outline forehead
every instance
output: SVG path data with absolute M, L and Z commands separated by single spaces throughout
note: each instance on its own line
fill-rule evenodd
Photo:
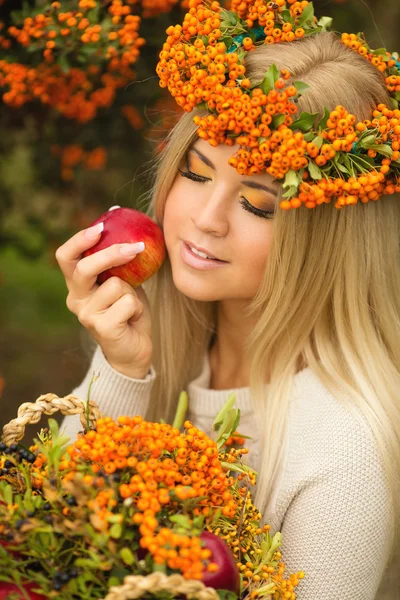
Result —
M 200 159 L 205 158 L 206 160 L 205 164 L 211 169 L 214 167 L 218 174 L 225 175 L 234 181 L 245 183 L 247 181 L 253 181 L 267 185 L 278 191 L 280 184 L 270 175 L 266 173 L 255 175 L 239 175 L 234 167 L 229 165 L 228 160 L 239 150 L 240 146 L 236 143 L 232 146 L 228 146 L 224 144 L 220 144 L 216 147 L 212 146 L 206 141 L 202 139 L 198 139 L 190 146 L 189 151 L 192 150 L 192 155 L 199 156 Z

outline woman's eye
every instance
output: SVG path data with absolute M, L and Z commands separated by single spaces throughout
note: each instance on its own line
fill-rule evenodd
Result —
M 199 175 L 189 170 L 187 171 L 182 171 L 182 170 L 178 168 L 178 170 L 182 176 L 187 178 L 201 183 L 210 180 L 209 178 L 202 176 Z
M 262 218 L 270 219 L 274 216 L 274 211 L 265 211 L 257 208 L 252 205 L 246 198 L 242 197 L 240 203 L 244 209 L 253 214 Z M 178 170 L 182 176 L 194 181 L 201 183 L 205 183 L 206 181 L 210 181 L 210 178 L 204 177 L 190 171 L 183 171 L 178 168 Z

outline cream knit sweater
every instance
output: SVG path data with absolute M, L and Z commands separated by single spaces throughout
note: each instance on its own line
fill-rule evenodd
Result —
M 276 489 L 265 515 L 265 522 L 271 523 L 271 532 L 281 531 L 283 538 L 282 554 L 288 573 L 304 570 L 306 575 L 297 588 L 298 600 L 398 600 L 398 588 L 385 591 L 388 577 L 392 580 L 395 564 L 388 565 L 393 523 L 388 490 L 381 464 L 369 426 L 361 415 L 357 417 L 346 412 L 308 368 L 296 374 L 290 410 L 288 434 Z M 102 413 L 115 418 L 120 415 L 145 415 L 153 382 L 156 376 L 153 366 L 145 379 L 135 380 L 118 373 L 107 362 L 101 350 L 98 346 L 83 382 L 72 393 L 86 400 L 89 385 L 93 372 L 100 373 L 100 378 L 92 385 L 91 396 L 99 406 Z M 201 373 L 188 387 L 189 409 L 187 418 L 215 439 L 215 432 L 211 431 L 212 422 L 232 391 L 236 393 L 236 407 L 241 409 L 240 432 L 253 438 L 245 442 L 249 450 L 248 463 L 259 470 L 259 440 L 262 433 L 252 409 L 250 390 L 246 388 L 231 390 L 209 390 L 210 368 L 206 354 Z M 81 428 L 79 418 L 74 416 L 64 418 L 62 426 L 73 439 Z

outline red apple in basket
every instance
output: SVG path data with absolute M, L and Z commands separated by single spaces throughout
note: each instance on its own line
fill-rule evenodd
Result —
M 200 536 L 201 540 L 205 543 L 205 547 L 210 550 L 212 554 L 209 560 L 219 566 L 219 570 L 215 572 L 204 571 L 202 578 L 203 583 L 208 587 L 211 587 L 217 590 L 226 590 L 231 591 L 239 595 L 240 587 L 240 574 L 234 557 L 227 543 L 220 537 L 208 531 L 203 531 Z
M 144 241 L 145 249 L 134 257 L 131 261 L 122 265 L 107 269 L 98 276 L 98 283 L 103 283 L 112 276 L 118 276 L 135 288 L 139 286 L 156 273 L 161 266 L 165 258 L 166 250 L 163 232 L 159 226 L 147 215 L 139 211 L 129 208 L 113 207 L 100 216 L 91 226 L 104 222 L 104 229 L 98 242 L 82 254 L 85 257 L 118 243 L 134 243 Z
M 25 596 L 18 587 L 17 585 L 10 583 L 0 582 L 0 600 L 8 600 L 8 598 L 12 598 L 12 600 L 26 600 Z M 37 587 L 36 584 L 32 584 L 28 583 L 23 586 L 24 589 L 27 593 L 30 599 L 31 600 L 46 600 L 46 597 L 42 595 L 32 591 L 32 589 Z

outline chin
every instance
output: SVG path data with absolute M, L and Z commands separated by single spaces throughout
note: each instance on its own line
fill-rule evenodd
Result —
M 181 274 L 181 276 L 177 276 L 173 272 L 173 280 L 176 288 L 184 295 L 192 300 L 208 302 L 222 300 L 220 292 L 216 287 L 219 287 L 199 280 L 197 281 L 187 276 L 187 274 Z

